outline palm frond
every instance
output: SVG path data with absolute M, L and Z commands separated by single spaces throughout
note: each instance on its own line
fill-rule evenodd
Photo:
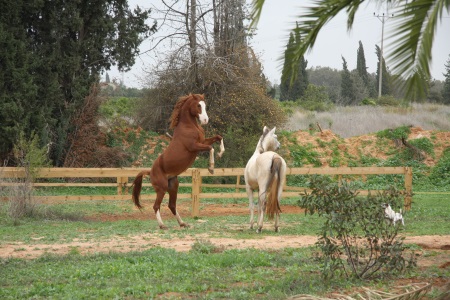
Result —
M 252 21 L 250 25 L 250 28 L 254 28 L 257 24 L 260 18 L 264 4 L 265 0 L 252 0 L 252 6 L 251 17 Z
M 348 14 L 347 28 L 350 32 L 353 24 L 354 17 L 359 7 L 365 0 L 321 0 L 315 1 L 312 6 L 308 7 L 306 12 L 304 15 L 298 16 L 298 25 L 294 30 L 299 38 L 295 45 L 295 49 L 291 50 L 288 58 L 290 62 L 287 66 L 288 68 L 283 69 L 283 73 L 285 73 L 291 77 L 291 82 L 293 82 L 297 74 L 296 70 L 297 70 L 302 57 L 306 54 L 306 52 L 313 48 L 320 30 L 332 19 L 343 10 L 346 10 Z
M 397 7 L 395 14 L 393 30 L 388 37 L 389 45 L 387 55 L 392 72 L 398 75 L 405 83 L 408 98 L 422 97 L 426 94 L 427 88 L 427 82 L 430 77 L 430 71 L 429 66 L 432 60 L 432 49 L 435 33 L 443 12 L 445 8 L 450 9 L 450 0 L 417 0 L 408 2 L 403 7 Z

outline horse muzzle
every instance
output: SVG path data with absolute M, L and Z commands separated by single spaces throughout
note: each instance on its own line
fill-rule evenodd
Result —
M 203 125 L 204 125 L 208 124 L 209 120 L 208 116 L 205 117 L 205 116 L 200 115 L 199 118 L 200 123 Z

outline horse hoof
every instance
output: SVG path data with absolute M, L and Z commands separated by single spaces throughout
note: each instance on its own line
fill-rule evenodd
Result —
M 191 227 L 190 226 L 190 225 L 186 223 L 182 223 L 181 222 L 180 227 L 187 228 Z
M 261 233 L 262 232 L 262 228 L 258 228 L 256 231 L 257 233 Z
M 208 171 L 211 173 L 209 174 L 214 174 L 214 169 L 210 168 L 208 168 Z
M 275 232 L 279 232 L 279 228 L 277 226 L 275 229 Z
M 168 227 L 164 225 L 161 225 L 159 226 L 161 230 L 168 230 Z

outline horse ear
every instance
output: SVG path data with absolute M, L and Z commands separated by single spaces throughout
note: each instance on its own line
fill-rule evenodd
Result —
M 271 131 L 270 129 L 270 134 L 274 134 L 276 129 L 276 127 L 274 127 Z
M 269 131 L 270 130 L 266 127 L 268 126 L 264 126 L 263 130 L 263 134 L 267 134 Z

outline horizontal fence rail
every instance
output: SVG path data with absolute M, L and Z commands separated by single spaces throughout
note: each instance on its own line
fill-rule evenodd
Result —
M 149 168 L 42 168 L 37 170 L 35 179 L 53 179 L 57 178 L 64 179 L 64 182 L 34 182 L 33 187 L 116 187 L 118 192 L 114 195 L 82 195 L 34 196 L 41 201 L 63 201 L 86 200 L 130 200 L 129 189 L 131 185 L 130 178 L 134 178 L 139 172 Z M 180 183 L 180 186 L 191 187 L 191 193 L 178 194 L 178 199 L 192 199 L 192 216 L 199 216 L 200 198 L 207 199 L 230 198 L 247 198 L 246 192 L 240 192 L 241 189 L 245 189 L 245 185 L 240 184 L 241 178 L 244 174 L 244 168 L 216 168 L 213 175 L 206 169 L 189 168 L 178 176 L 183 177 L 191 177 L 191 183 Z M 404 184 L 405 190 L 404 207 L 407 211 L 411 208 L 412 194 L 412 167 L 331 167 L 329 168 L 286 168 L 287 183 L 283 191 L 283 197 L 296 197 L 307 188 L 288 185 L 290 175 L 324 175 L 339 176 L 339 180 L 345 175 L 390 175 L 395 174 L 404 175 Z M 24 168 L 4 167 L 0 169 L 0 186 L 12 186 L 17 185 L 17 180 L 26 176 Z M 210 184 L 202 183 L 202 177 L 224 177 L 227 176 L 236 177 L 236 184 Z M 80 179 L 89 178 L 115 178 L 116 182 L 107 183 L 79 182 L 71 182 L 67 180 L 76 178 Z M 235 192 L 202 192 L 202 187 L 217 188 L 235 188 Z M 149 200 L 154 199 L 154 194 L 141 194 L 142 200 Z M 360 195 L 367 195 L 368 191 L 362 190 Z M 143 186 L 151 186 L 151 183 L 144 183 Z M 3 202 L 8 200 L 7 196 L 2 198 Z

